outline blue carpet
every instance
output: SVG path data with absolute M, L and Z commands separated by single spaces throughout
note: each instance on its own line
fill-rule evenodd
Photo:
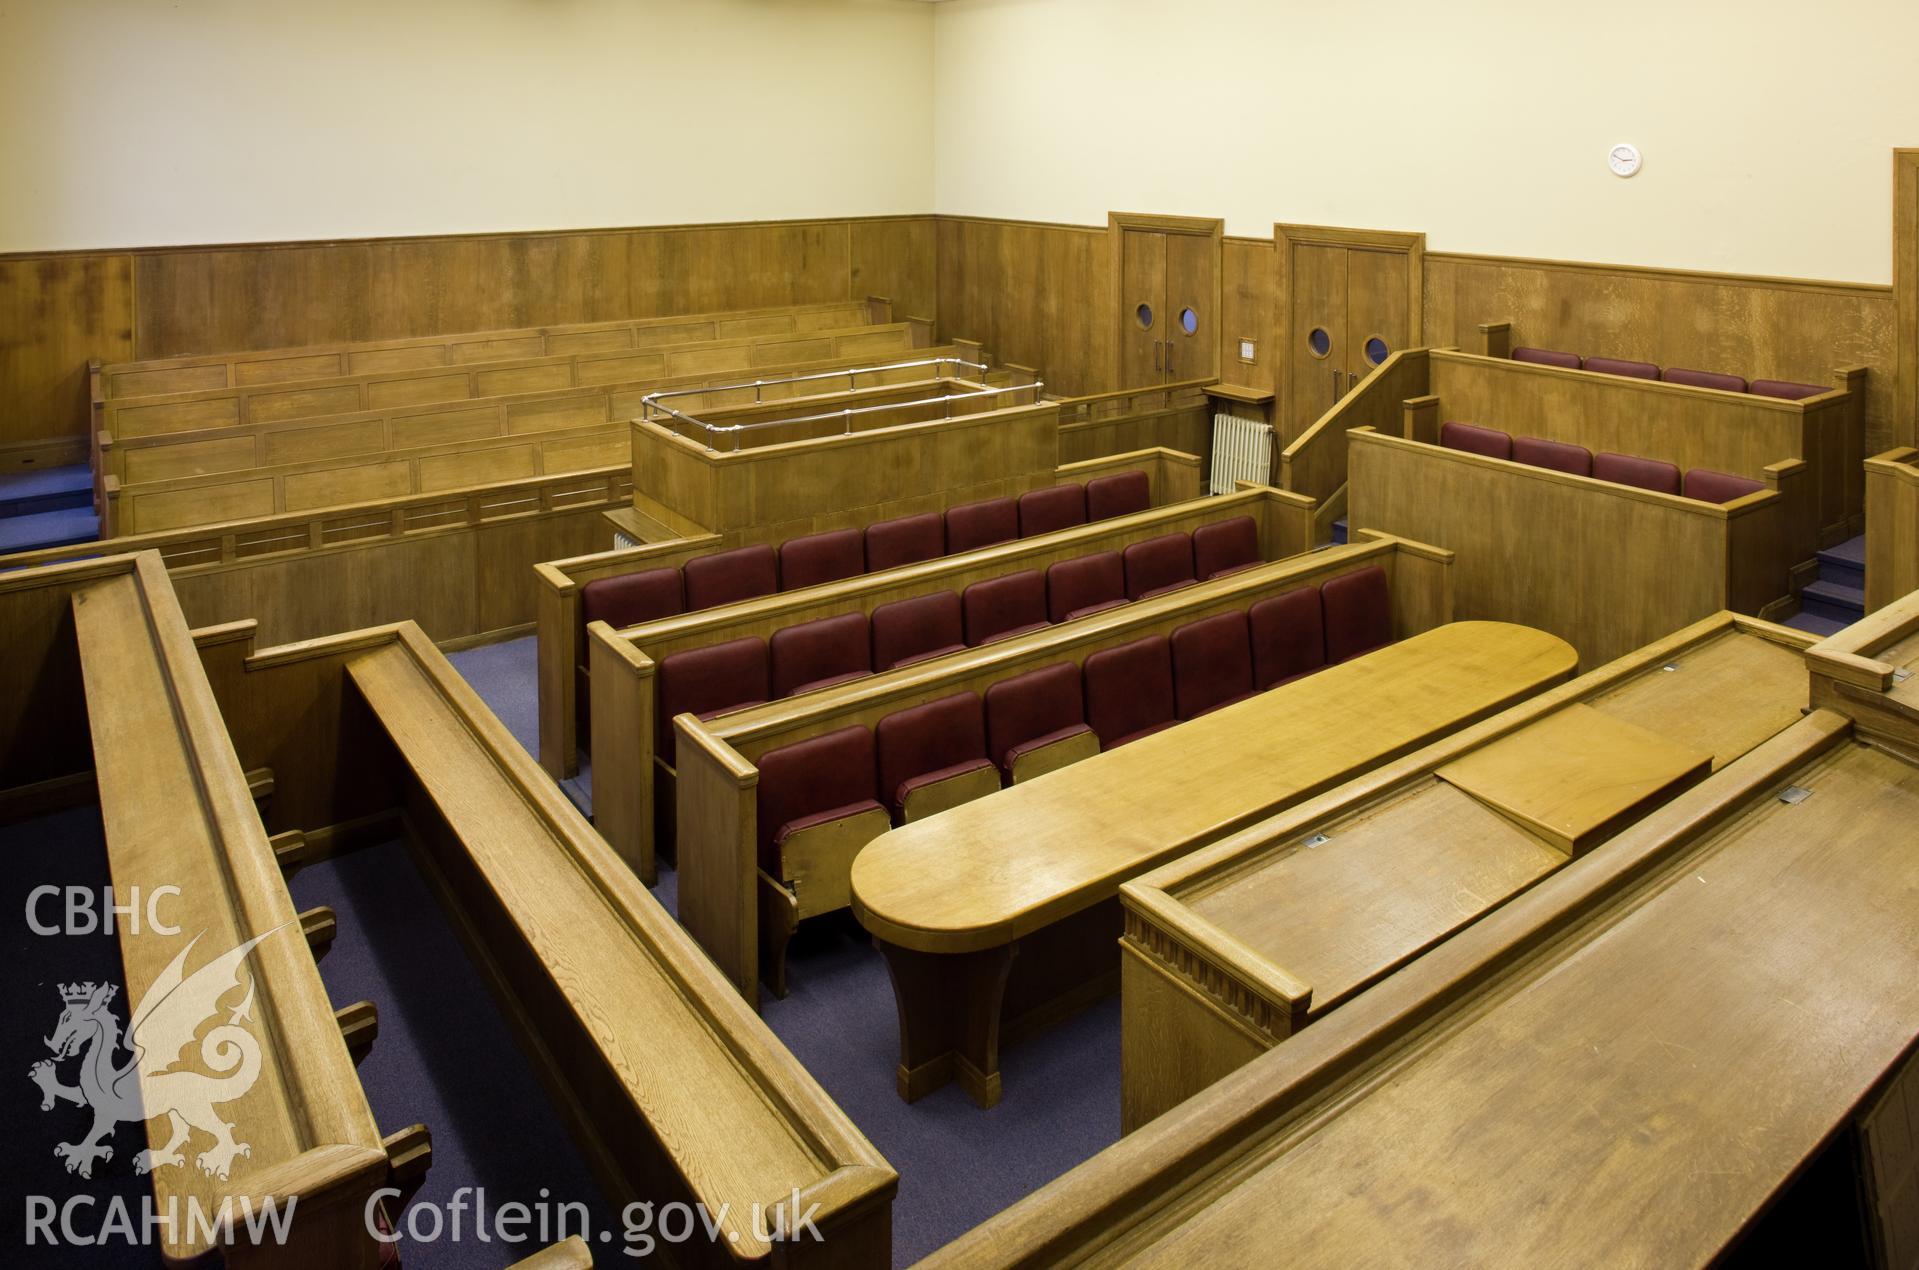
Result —
M 537 759 L 539 752 L 538 733 L 537 644 L 535 636 L 474 647 L 449 655 L 449 660 L 526 750 Z M 590 762 L 582 750 L 579 774 L 560 783 L 581 811 L 591 817 Z
M 1004 1095 L 998 1107 L 982 1112 L 954 1085 L 908 1106 L 895 1092 L 898 1034 L 892 988 L 883 962 L 849 916 L 821 918 L 796 938 L 789 953 L 789 998 L 762 1002 L 766 1021 L 902 1176 L 893 1215 L 895 1264 L 915 1261 L 1114 1142 L 1119 1137 L 1119 1003 L 1113 998 L 1003 1053 Z M 453 654 L 454 665 L 530 751 L 537 752 L 537 664 L 535 643 L 530 637 Z M 677 914 L 677 874 L 664 864 L 653 895 Z M 590 774 L 583 754 L 581 778 L 564 782 L 577 801 L 590 808 Z
M 432 1134 L 433 1164 L 413 1204 L 437 1206 L 443 1214 L 461 1188 L 482 1188 L 490 1212 L 507 1203 L 586 1204 L 591 1231 L 618 1231 L 617 1213 L 603 1197 L 477 971 L 402 844 L 390 842 L 300 869 L 288 883 L 298 909 L 327 904 L 338 915 L 339 935 L 319 969 L 335 1007 L 370 999 L 379 1010 L 378 1036 L 357 1072 L 382 1133 L 423 1122 Z M 458 1243 L 443 1235 L 435 1242 L 404 1241 L 398 1246 L 407 1270 L 453 1267 L 495 1270 L 528 1256 L 546 1241 L 513 1244 L 476 1241 L 469 1227 Z
M 109 982 L 122 988 L 110 1009 L 124 1027 L 132 1007 L 126 1002 L 117 936 L 110 933 L 39 935 L 29 927 L 27 899 L 38 886 L 77 887 L 91 891 L 94 906 L 110 880 L 99 808 L 90 806 L 0 826 L 0 852 L 7 862 L 0 901 L 4 906 L 8 1025 L 0 1042 L 0 1070 L 6 1082 L 0 1101 L 0 1176 L 6 1180 L 8 1214 L 0 1222 L 1 1262 L 38 1267 L 160 1267 L 160 1251 L 117 1239 L 96 1247 L 24 1245 L 27 1196 L 44 1197 L 60 1209 L 72 1201 L 73 1225 L 78 1235 L 100 1234 L 115 1201 L 138 1219 L 151 1195 L 150 1178 L 134 1173 L 133 1159 L 147 1144 L 143 1124 L 121 1123 L 107 1141 L 114 1150 L 111 1159 L 96 1164 L 90 1180 L 69 1173 L 53 1152 L 55 1143 L 80 1141 L 91 1123 L 88 1111 L 64 1101 L 43 1112 L 40 1091 L 27 1079 L 30 1066 L 51 1056 L 44 1039 L 53 1033 L 63 1009 L 60 984 L 75 981 Z M 63 924 L 63 904 L 58 898 L 37 902 L 34 915 L 42 925 Z M 68 1059 L 57 1067 L 61 1083 L 75 1083 L 79 1059 Z
M 99 520 L 90 507 L 49 510 L 0 519 L 0 554 L 38 550 L 93 541 L 99 538 Z

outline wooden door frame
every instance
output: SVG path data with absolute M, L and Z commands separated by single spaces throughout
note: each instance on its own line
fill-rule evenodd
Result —
M 1294 307 L 1292 301 L 1293 270 L 1290 251 L 1296 246 L 1354 247 L 1402 253 L 1409 257 L 1407 309 L 1409 322 L 1408 347 L 1419 347 L 1423 336 L 1423 275 L 1426 233 L 1305 225 L 1276 222 L 1274 226 L 1275 300 L 1276 306 L 1272 364 L 1276 403 L 1289 401 L 1293 340 L 1301 334 L 1292 330 Z
M 1111 302 L 1116 337 L 1112 365 L 1112 383 L 1116 387 L 1122 383 L 1124 362 L 1123 341 L 1131 314 L 1125 306 L 1124 285 L 1124 235 L 1127 229 L 1211 238 L 1214 264 L 1214 285 L 1208 301 L 1210 313 L 1204 316 L 1213 335 L 1214 356 L 1210 368 L 1200 375 L 1183 375 L 1184 379 L 1219 378 L 1225 340 L 1219 329 L 1223 307 L 1223 219 L 1142 213 L 1109 212 L 1108 223 L 1112 273 Z
M 1894 222 L 1893 289 L 1896 309 L 1895 404 L 1891 421 L 1895 445 L 1912 446 L 1919 435 L 1919 148 L 1897 148 L 1893 150 Z

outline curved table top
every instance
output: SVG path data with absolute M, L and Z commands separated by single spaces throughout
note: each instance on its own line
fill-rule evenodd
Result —
M 964 953 L 999 947 L 1115 894 L 1121 883 L 1153 867 L 1561 682 L 1575 673 L 1578 655 L 1568 642 L 1533 628 L 1499 622 L 1465 621 L 1441 626 L 1191 721 L 888 833 L 861 850 L 852 867 L 853 909 L 864 926 L 882 940 L 924 953 Z

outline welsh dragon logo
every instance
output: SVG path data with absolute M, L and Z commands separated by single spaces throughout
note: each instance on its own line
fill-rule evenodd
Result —
M 90 1179 L 95 1160 L 112 1160 L 113 1148 L 106 1141 L 122 1121 L 143 1122 L 164 1115 L 170 1119 L 170 1138 L 162 1148 L 141 1150 L 134 1163 L 138 1174 L 185 1163 L 181 1150 L 195 1129 L 214 1138 L 211 1146 L 197 1155 L 196 1164 L 205 1174 L 226 1181 L 235 1157 L 251 1155 L 249 1145 L 234 1138 L 234 1128 L 217 1113 L 214 1105 L 241 1098 L 255 1083 L 261 1071 L 261 1044 L 245 1026 L 255 996 L 250 975 L 244 998 L 200 1040 L 199 1059 L 215 1075 L 176 1069 L 202 1025 L 218 1016 L 221 1000 L 240 987 L 240 968 L 256 945 L 283 927 L 276 927 L 185 975 L 184 966 L 199 936 L 190 941 L 149 987 L 130 1019 L 125 1062 L 115 1065 L 122 1049 L 119 1023 L 109 1008 L 119 988 L 90 982 L 61 985 L 65 1007 L 53 1035 L 45 1040 L 54 1058 L 34 1063 L 28 1075 L 42 1090 L 41 1110 L 50 1110 L 60 1101 L 92 1108 L 92 1129 L 78 1142 L 58 1144 L 53 1150 L 70 1171 Z M 77 1085 L 60 1084 L 56 1065 L 80 1054 Z

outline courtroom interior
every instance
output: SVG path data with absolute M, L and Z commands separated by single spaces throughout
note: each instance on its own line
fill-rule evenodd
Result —
M 1919 1266 L 1919 84 L 1911 3 L 1554 5 L 1092 0 L 24 0 L 0 8 L 0 787 L 10 1011 L 1 1120 L 7 1265 L 332 1270 L 621 1266 L 1020 1270 L 1059 1266 Z

